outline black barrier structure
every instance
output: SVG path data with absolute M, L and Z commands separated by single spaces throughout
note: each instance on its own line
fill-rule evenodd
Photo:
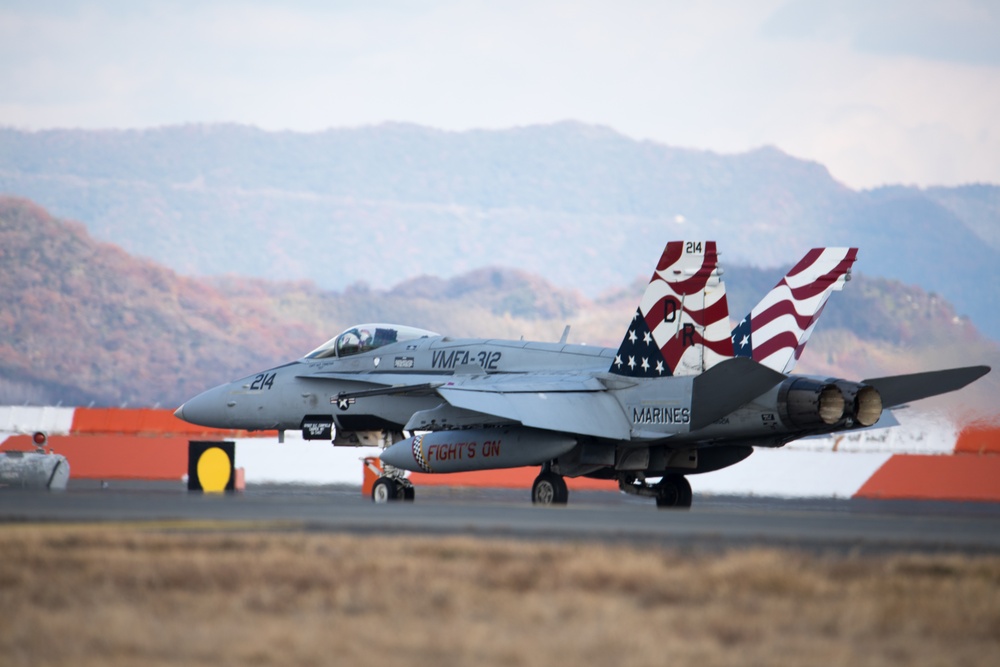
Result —
M 234 472 L 235 450 L 235 443 L 231 441 L 189 441 L 188 458 L 188 491 L 218 492 L 235 490 L 235 476 Z

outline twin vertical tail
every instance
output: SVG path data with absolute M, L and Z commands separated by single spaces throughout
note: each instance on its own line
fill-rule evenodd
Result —
M 737 356 L 748 357 L 774 370 L 787 374 L 794 368 L 831 294 L 842 289 L 850 277 L 851 268 L 857 256 L 857 248 L 817 248 L 809 251 L 732 332 L 733 353 Z
M 699 374 L 733 355 L 728 319 L 728 308 L 715 241 L 673 241 L 667 245 L 611 366 L 610 373 L 634 377 L 661 377 Z

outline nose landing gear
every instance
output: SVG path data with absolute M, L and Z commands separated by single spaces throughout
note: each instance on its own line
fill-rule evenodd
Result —
M 384 476 L 376 480 L 372 488 L 372 499 L 374 503 L 381 504 L 400 500 L 405 501 L 413 501 L 415 498 L 415 488 L 409 481 L 404 478 L 395 478 L 388 476 Z

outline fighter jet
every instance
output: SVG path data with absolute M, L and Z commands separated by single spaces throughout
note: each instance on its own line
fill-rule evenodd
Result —
M 809 254 L 731 331 L 725 289 L 714 241 L 677 241 L 668 243 L 617 349 L 571 344 L 514 340 L 452 338 L 414 327 L 376 323 L 353 326 L 300 359 L 209 390 L 185 403 L 174 413 L 183 420 L 206 426 L 255 430 L 301 430 L 304 438 L 332 440 L 335 446 L 382 446 L 383 476 L 373 485 L 374 501 L 413 500 L 416 491 L 404 472 L 444 473 L 539 465 L 531 496 L 535 504 L 564 504 L 569 499 L 565 477 L 583 476 L 616 480 L 622 492 L 654 498 L 658 507 L 690 507 L 693 493 L 686 476 L 714 471 L 741 462 L 758 447 L 779 447 L 798 438 L 875 426 L 886 409 L 962 388 L 990 371 L 984 365 L 857 381 L 789 374 L 829 296 L 847 280 L 857 249 L 816 249 Z

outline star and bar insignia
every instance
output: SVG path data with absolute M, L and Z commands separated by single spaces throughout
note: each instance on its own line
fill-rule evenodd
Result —
M 336 404 L 338 408 L 343 411 L 346 411 L 351 405 L 355 403 L 355 399 L 338 396 L 336 397 L 331 397 L 330 402 L 332 404 Z

